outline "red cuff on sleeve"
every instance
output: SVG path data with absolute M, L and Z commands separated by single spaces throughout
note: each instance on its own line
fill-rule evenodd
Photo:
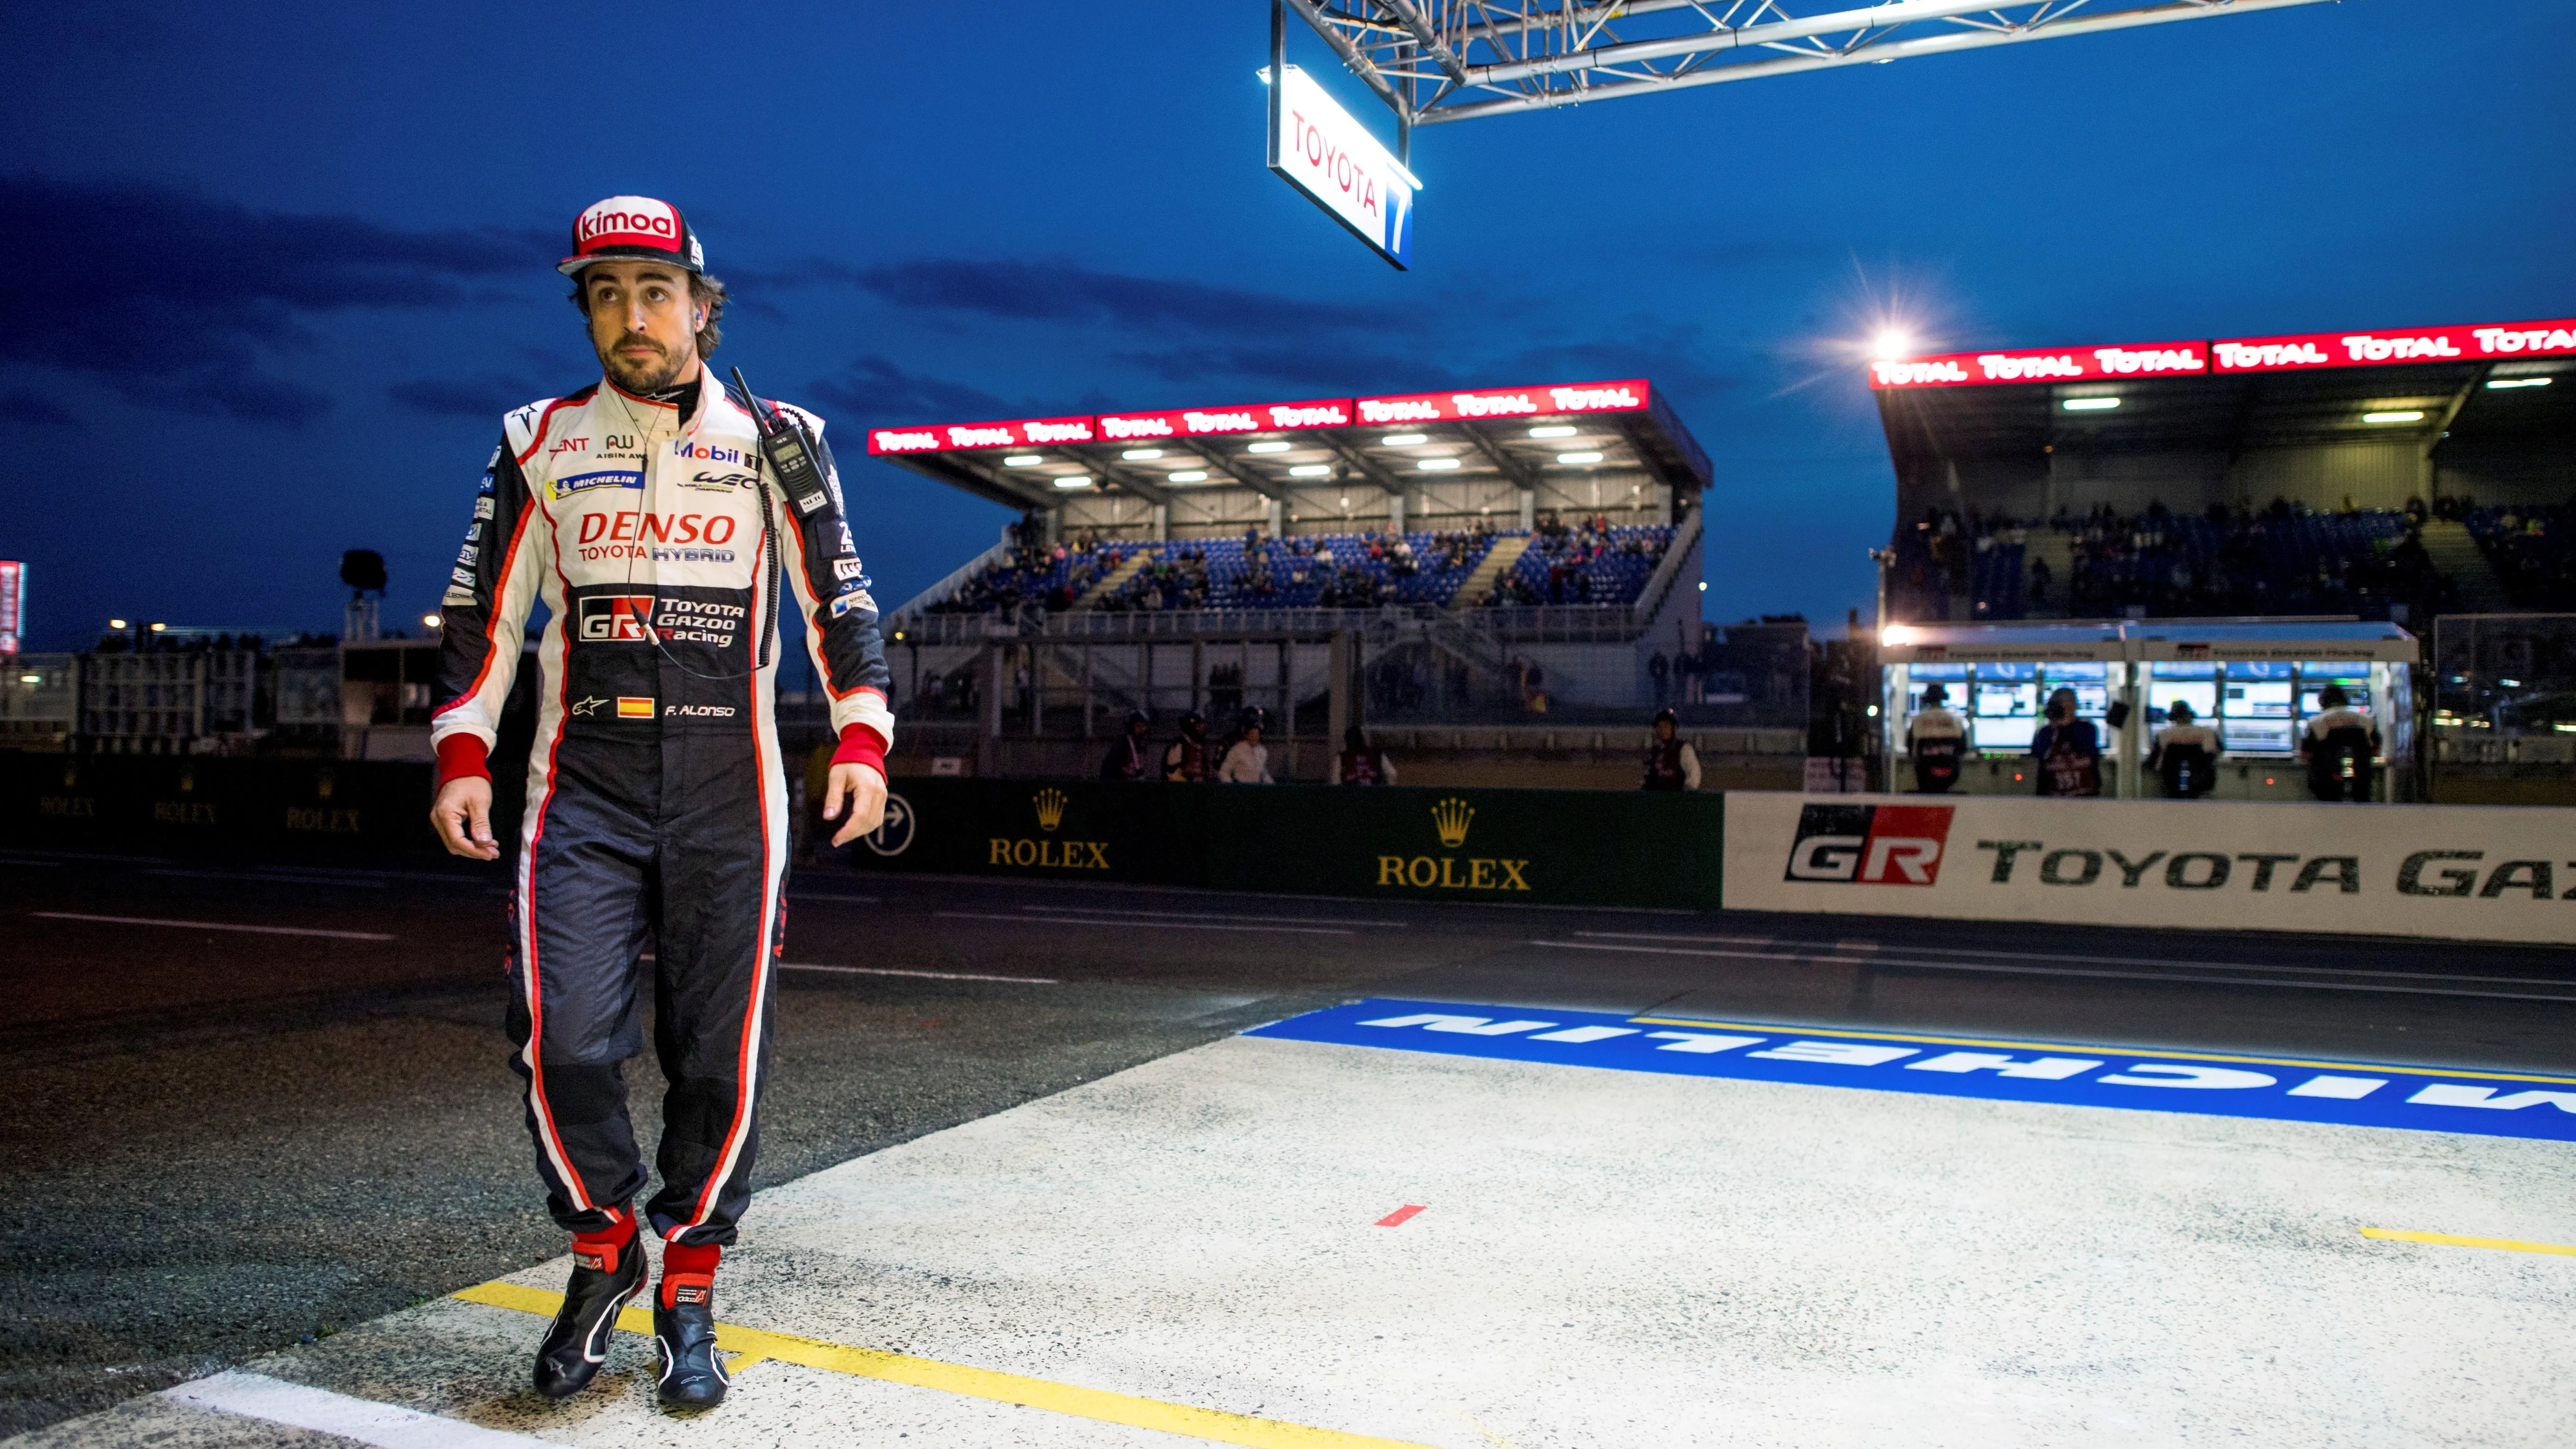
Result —
M 888 742 L 867 725 L 853 722 L 842 729 L 840 741 L 831 762 L 835 766 L 854 763 L 867 765 L 877 770 L 882 777 L 886 774 L 885 757 Z
M 442 786 L 452 779 L 467 777 L 490 778 L 487 762 L 488 749 L 480 739 L 468 733 L 458 732 L 447 736 L 440 741 L 436 749 L 438 784 Z

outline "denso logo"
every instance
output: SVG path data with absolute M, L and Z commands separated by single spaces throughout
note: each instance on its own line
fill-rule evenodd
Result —
M 1952 382 L 1967 382 L 1971 380 L 1965 369 L 1955 360 L 1918 362 L 1874 361 L 1872 367 L 1877 383 L 1883 386 L 1897 386 Z
M 1787 881 L 1927 886 L 1935 885 L 1955 806 L 1810 805 L 1803 807 L 1785 877 Z
M 583 514 L 578 535 L 579 544 L 620 541 L 725 544 L 735 534 L 736 520 L 728 515 L 691 513 L 676 515 L 631 511 L 611 513 L 597 512 Z

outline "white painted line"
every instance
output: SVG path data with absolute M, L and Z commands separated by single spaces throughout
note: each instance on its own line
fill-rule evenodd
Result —
M 1352 930 L 1311 928 L 1274 925 L 1237 925 L 1212 922 L 1143 920 L 1130 918 L 1087 918 L 1057 915 L 1015 915 L 996 913 L 937 912 L 939 918 L 1006 921 L 1024 924 L 1054 924 L 1122 928 L 1150 928 L 1344 936 L 1355 934 Z
M 0 866 L 38 868 L 59 868 L 64 862 L 52 860 L 0 855 Z
M 2300 990 L 2320 990 L 2555 1002 L 2576 1005 L 2576 994 L 2505 993 L 2347 982 L 2323 982 L 2265 977 L 2210 976 L 2163 971 L 2122 971 L 1937 961 L 1870 955 L 1835 955 L 1685 948 L 1609 942 L 1530 940 L 1529 946 L 1712 958 L 1782 961 L 1810 964 L 2079 978 L 2140 980 L 2182 985 L 2221 984 Z M 2275 968 L 2245 967 L 2249 970 L 2270 970 Z
M 963 981 L 980 981 L 1022 984 L 1062 984 L 1058 979 L 968 973 L 955 973 L 893 968 L 870 968 L 804 963 L 780 963 L 779 969 L 788 970 Z
M 1077 907 L 1021 906 L 1025 913 L 1076 913 L 1086 916 L 1183 920 L 1207 920 L 1276 923 L 1315 926 L 1336 926 L 1407 929 L 1408 923 L 1390 920 L 1269 916 L 1231 913 L 1137 910 L 1083 906 Z
M 520 1449 L 549 1445 L 549 1440 L 487 1428 L 247 1372 L 230 1371 L 163 1391 L 163 1397 L 180 1404 L 329 1434 L 384 1449 Z
M 1829 945 L 1784 941 L 1774 937 L 1709 936 L 1653 933 L 1577 931 L 1575 936 L 1608 940 L 1666 941 L 1704 944 L 1769 946 L 1777 950 L 1800 952 L 1874 952 L 1889 948 L 1922 955 L 2177 969 L 2259 971 L 2338 976 L 2362 976 L 2545 986 L 2576 987 L 2576 979 L 2501 977 L 2444 973 L 2201 961 L 2163 960 L 2056 953 L 2033 953 L 1983 949 L 1943 948 L 1906 944 L 1892 948 L 1877 942 L 1844 939 Z
M 395 940 L 394 935 L 382 933 L 240 924 L 66 912 L 38 911 L 30 915 L 51 919 L 178 928 L 379 941 Z

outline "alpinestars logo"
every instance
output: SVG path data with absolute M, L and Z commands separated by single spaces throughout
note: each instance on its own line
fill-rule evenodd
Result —
M 1784 879 L 1799 882 L 1930 886 L 1935 885 L 1954 806 L 1834 805 L 1803 806 Z

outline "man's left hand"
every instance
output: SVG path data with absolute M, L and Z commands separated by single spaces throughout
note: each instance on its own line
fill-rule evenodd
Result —
M 831 840 L 832 846 L 842 846 L 877 829 L 883 821 L 888 786 L 882 774 L 866 764 L 846 763 L 831 766 L 822 816 L 828 821 L 843 819 L 845 799 L 847 804 L 847 819 Z

